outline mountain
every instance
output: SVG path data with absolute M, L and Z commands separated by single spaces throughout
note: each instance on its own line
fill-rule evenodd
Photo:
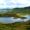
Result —
M 30 6 L 26 7 L 24 8 L 26 9 L 30 9 Z
M 12 13 L 25 13 L 28 14 L 26 13 L 30 14 L 30 7 L 25 7 L 23 8 L 14 8 L 12 11 Z
M 14 13 L 19 13 L 30 14 L 30 6 L 22 8 L 18 8 L 10 9 L 11 8 L 0 9 L 0 13 L 3 12 Z M 5 12 L 5 10 L 6 10 L 6 11 Z

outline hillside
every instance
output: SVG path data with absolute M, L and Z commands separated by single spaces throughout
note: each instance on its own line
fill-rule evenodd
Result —
M 6 16 L 11 17 L 9 16 L 13 17 L 11 16 L 15 17 L 21 15 L 19 16 L 24 15 L 30 14 L 30 7 L 23 7 L 25 8 L 20 8 L 8 9 L 0 9 L 1 10 L 6 10 L 6 12 L 4 11 L 0 12 L 0 18 L 1 16 L 4 17 Z M 5 12 L 5 13 L 4 14 L 4 12 Z M 20 15 L 17 15 L 18 14 Z
M 15 13 L 21 13 L 30 14 L 30 7 L 25 7 L 23 8 L 14 8 L 12 12 Z

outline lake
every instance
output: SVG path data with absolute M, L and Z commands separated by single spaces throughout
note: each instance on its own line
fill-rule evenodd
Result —
M 27 18 L 23 20 L 20 18 L 14 19 L 14 17 L 0 17 L 0 23 L 9 23 L 20 22 L 24 21 L 25 22 L 29 20 L 30 20 L 30 15 L 27 16 L 23 16 Z

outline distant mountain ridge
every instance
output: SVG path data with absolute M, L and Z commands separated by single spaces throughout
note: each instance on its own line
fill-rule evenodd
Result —
M 7 12 L 16 13 L 27 13 L 28 14 L 29 13 L 30 15 L 30 6 L 22 8 L 14 8 L 12 9 L 8 8 L 0 9 L 1 10 L 7 10 Z
M 30 6 L 24 8 L 29 9 L 30 9 Z
M 30 10 L 30 6 L 26 7 L 21 7 L 24 8 L 29 8 Z M 6 9 L 13 9 L 11 8 L 3 8 Z M 17 7 L 16 6 L 16 8 L 17 8 Z
M 29 13 L 30 15 L 30 7 L 25 7 L 23 8 L 14 8 L 12 12 L 13 13 Z

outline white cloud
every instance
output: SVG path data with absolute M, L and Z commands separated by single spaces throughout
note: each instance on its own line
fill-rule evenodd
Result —
M 0 5 L 3 4 L 3 0 L 0 0 Z
M 9 8 L 20 7 L 30 6 L 30 1 L 28 0 L 0 0 L 0 8 Z

